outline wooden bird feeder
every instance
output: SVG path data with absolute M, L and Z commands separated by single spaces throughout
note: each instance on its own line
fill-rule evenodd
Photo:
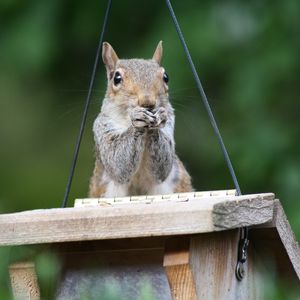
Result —
M 45 244 L 60 257 L 62 268 L 56 292 L 57 299 L 78 299 L 82 288 L 88 288 L 90 292 L 95 288 L 112 281 L 123 289 L 124 299 L 140 299 L 140 288 L 146 279 L 155 299 L 265 299 L 264 277 L 270 272 L 274 275 L 299 285 L 300 273 L 300 250 L 280 203 L 272 193 L 235 196 L 235 190 L 224 191 L 202 192 L 154 196 L 143 196 L 116 198 L 77 199 L 73 208 L 59 208 L 27 211 L 0 215 L 0 246 L 13 246 Z M 33 258 L 31 261 L 13 262 L 9 269 L 13 294 L 15 299 L 41 299 L 41 296 Z M 246 264 L 244 280 L 239 281 L 234 277 L 237 258 L 237 243 L 239 239 L 239 227 L 249 226 L 250 230 L 249 256 Z M 273 260 L 274 266 L 271 272 L 265 263 Z

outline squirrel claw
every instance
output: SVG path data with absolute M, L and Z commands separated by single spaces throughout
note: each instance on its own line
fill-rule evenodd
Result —
M 151 112 L 144 108 L 140 107 L 136 107 L 131 111 L 130 118 L 131 116 L 132 125 L 137 128 L 149 127 L 150 125 L 155 123 L 156 119 L 156 117 Z
M 157 128 L 161 128 L 165 126 L 167 119 L 167 113 L 165 109 L 166 108 L 161 107 L 154 113 L 144 108 L 140 107 L 135 107 L 131 112 L 130 116 L 131 116 L 132 125 L 137 128 L 149 128 L 153 129 Z

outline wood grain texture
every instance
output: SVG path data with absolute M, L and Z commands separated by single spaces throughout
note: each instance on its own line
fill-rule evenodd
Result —
M 228 201 L 220 203 L 215 204 L 213 208 L 213 223 L 216 228 L 225 229 L 230 229 L 240 227 L 252 226 L 257 224 L 261 224 L 262 219 L 268 220 L 266 219 L 272 220 L 273 214 L 274 203 L 266 198 L 259 197 L 259 195 L 255 201 L 247 200 L 249 199 L 240 200 L 238 205 L 232 201 Z
M 296 240 L 295 236 L 291 228 L 283 209 L 279 201 L 277 199 L 275 202 L 273 223 L 276 228 L 279 235 L 282 243 L 287 253 L 299 280 L 300 280 L 300 249 L 299 245 Z
M 166 240 L 165 247 L 164 259 L 163 264 L 168 280 L 173 300 L 196 300 L 196 291 L 195 284 L 192 272 L 189 263 L 189 255 L 190 237 L 174 237 Z
M 190 265 L 195 280 L 196 286 L 197 299 L 233 300 L 238 299 L 263 299 L 261 291 L 258 287 L 253 264 L 253 256 L 249 255 L 247 263 L 245 266 L 245 277 L 240 283 L 235 276 L 235 270 L 237 259 L 237 247 L 239 235 L 237 230 L 230 230 L 232 231 L 209 233 L 203 234 L 196 236 L 191 239 L 190 254 Z
M 28 262 L 23 262 L 21 263 L 15 263 L 9 267 L 9 272 L 10 276 L 13 295 L 16 300 L 40 300 L 40 293 L 34 263 Z
M 278 233 L 276 227 L 260 228 L 255 227 L 251 229 L 249 233 L 250 244 L 252 245 L 254 258 L 256 269 L 256 275 L 262 278 L 261 283 L 268 280 L 273 282 L 277 279 L 282 285 L 282 289 L 288 286 L 289 288 L 298 287 L 298 292 L 300 296 L 300 288 L 299 279 L 291 261 L 284 246 Z
M 181 202 L 160 202 L 148 204 L 141 203 L 113 205 L 102 207 L 64 208 L 28 211 L 17 213 L 0 215 L 0 246 L 7 245 L 18 245 L 76 241 L 109 239 L 189 234 L 211 232 L 229 228 L 226 218 L 222 218 L 225 224 L 223 227 L 219 218 L 215 227 L 216 220 L 214 211 L 218 204 L 226 206 L 226 202 L 231 202 L 233 211 L 238 209 L 241 202 L 244 211 L 251 210 L 259 202 L 269 199 L 270 203 L 269 209 L 272 210 L 273 194 L 257 194 L 259 195 L 225 196 L 195 198 Z M 231 222 L 232 229 L 244 225 L 249 219 L 247 214 L 243 213 L 237 220 Z M 272 220 L 271 214 L 260 214 L 255 220 L 255 224 L 261 224 Z
M 164 251 L 163 265 L 164 267 L 184 264 L 188 264 L 189 262 L 189 253 L 190 237 L 188 236 L 176 236 L 174 237 L 170 237 L 165 240 Z
M 179 264 L 181 265 L 167 266 L 166 265 L 165 269 L 170 287 L 173 300 L 196 300 L 196 291 L 193 276 L 189 264 Z

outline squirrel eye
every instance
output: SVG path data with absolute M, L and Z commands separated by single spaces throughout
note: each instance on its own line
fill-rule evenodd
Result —
M 122 77 L 120 73 L 118 72 L 116 72 L 114 76 L 114 85 L 117 85 L 121 83 L 122 79 Z
M 165 74 L 164 72 L 163 77 L 163 81 L 166 83 L 170 82 L 169 81 L 169 77 L 166 72 Z

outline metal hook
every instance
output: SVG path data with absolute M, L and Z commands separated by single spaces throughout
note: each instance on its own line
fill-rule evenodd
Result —
M 249 231 L 248 227 L 245 227 L 241 229 L 241 233 L 238 248 L 238 259 L 235 273 L 238 280 L 240 281 L 244 278 L 245 274 L 245 270 L 244 265 L 247 259 L 249 241 L 248 237 Z

